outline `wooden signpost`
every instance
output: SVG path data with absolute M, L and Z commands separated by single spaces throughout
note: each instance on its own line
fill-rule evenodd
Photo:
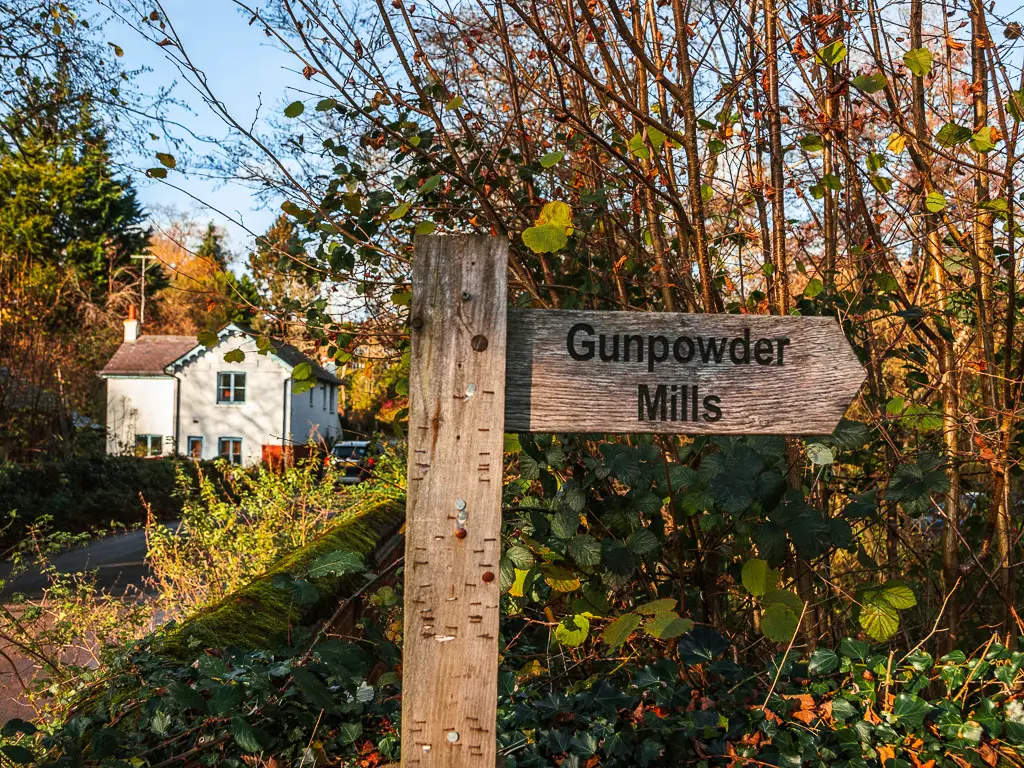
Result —
M 467 236 L 454 238 L 426 237 L 418 239 L 413 271 L 408 490 L 406 534 L 402 738 L 402 768 L 492 768 L 496 763 L 496 723 L 503 432 L 751 434 L 831 434 L 866 376 L 836 321 L 830 318 L 507 309 L 507 242 L 498 238 Z

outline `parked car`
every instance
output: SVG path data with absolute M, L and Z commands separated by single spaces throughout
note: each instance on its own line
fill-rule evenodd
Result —
M 330 452 L 324 459 L 325 467 L 330 466 L 344 471 L 340 482 L 346 484 L 355 484 L 369 477 L 375 464 L 375 460 L 371 454 L 371 443 L 367 441 L 343 441 L 335 443 Z

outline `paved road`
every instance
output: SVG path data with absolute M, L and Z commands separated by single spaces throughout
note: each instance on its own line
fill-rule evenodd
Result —
M 69 574 L 96 571 L 99 586 L 111 590 L 132 585 L 139 588 L 150 571 L 145 562 L 146 540 L 144 529 L 103 537 L 53 557 L 51 562 L 60 572 Z M 24 593 L 31 599 L 41 597 L 43 589 L 48 585 L 48 579 L 36 568 L 32 568 L 16 577 L 0 591 L 0 599 L 16 592 Z M 0 563 L 0 579 L 8 579 L 12 569 L 11 563 Z M 171 523 L 172 528 L 178 523 Z

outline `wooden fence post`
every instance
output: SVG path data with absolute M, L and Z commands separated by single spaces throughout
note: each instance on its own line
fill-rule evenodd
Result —
M 402 768 L 492 768 L 496 762 L 496 711 L 500 589 L 499 578 L 507 307 L 507 241 L 487 236 L 418 237 L 413 268 L 407 516 L 406 530 L 402 737 Z

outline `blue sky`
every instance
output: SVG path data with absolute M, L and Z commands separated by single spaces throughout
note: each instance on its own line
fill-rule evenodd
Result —
M 205 72 L 215 93 L 241 123 L 248 125 L 259 116 L 257 127 L 266 125 L 266 117 L 273 113 L 280 114 L 281 106 L 295 98 L 289 98 L 289 86 L 308 85 L 299 73 L 292 71 L 293 58 L 271 45 L 259 27 L 251 26 L 230 0 L 165 0 L 164 6 L 194 63 Z M 248 188 L 238 183 L 220 183 L 186 171 L 169 173 L 167 181 L 181 187 L 182 191 L 139 174 L 135 175 L 141 201 L 152 210 L 167 205 L 189 212 L 201 220 L 212 219 L 228 231 L 230 249 L 241 253 L 250 241 L 245 229 L 231 222 L 229 217 L 236 218 L 257 234 L 265 230 L 280 211 L 277 202 L 266 205 L 255 199 Z M 230 131 L 182 77 L 163 49 L 146 40 L 127 24 L 113 18 L 104 30 L 106 39 L 118 44 L 125 50 L 121 62 L 128 70 L 144 66 L 153 70 L 137 79 L 139 89 L 147 93 L 177 81 L 173 94 L 191 109 L 173 109 L 170 116 L 196 134 L 224 139 Z M 136 169 L 159 165 L 153 157 L 156 151 L 175 152 L 162 140 L 150 143 L 150 152 L 126 160 Z M 193 151 L 201 155 L 213 148 L 193 141 Z M 226 217 L 201 205 L 195 198 L 224 212 Z M 174 129 L 182 137 L 187 135 L 183 129 Z

